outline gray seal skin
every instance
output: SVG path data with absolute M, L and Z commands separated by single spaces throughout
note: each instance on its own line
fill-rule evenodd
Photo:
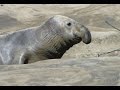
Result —
M 50 18 L 40 26 L 25 29 L 21 30 L 8 34 L 1 36 L 0 41 L 0 64 L 25 64 L 34 62 L 42 60 L 52 59 L 56 59 L 61 58 L 66 51 L 67 50 L 74 45 L 82 41 L 86 44 L 89 44 L 91 41 L 91 34 L 89 30 L 84 26 L 80 24 L 74 20 L 68 17 L 60 15 L 56 15 Z

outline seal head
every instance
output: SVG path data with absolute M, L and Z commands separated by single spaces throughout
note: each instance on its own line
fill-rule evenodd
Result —
M 50 21 L 56 23 L 56 26 L 60 28 L 56 30 L 57 34 L 62 34 L 63 37 L 67 40 L 73 41 L 75 44 L 80 42 L 82 40 L 85 44 L 89 44 L 91 41 L 91 37 L 92 39 L 90 31 L 89 32 L 88 28 L 83 25 L 80 24 L 76 21 L 68 17 L 67 17 L 60 15 L 55 15 L 57 16 L 53 16 Z

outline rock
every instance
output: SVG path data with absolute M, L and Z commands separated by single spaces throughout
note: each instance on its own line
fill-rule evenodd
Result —
M 59 86 L 76 86 L 101 85 L 109 86 L 120 85 L 120 58 L 118 57 L 100 57 L 98 58 L 92 58 L 66 59 L 57 59 L 41 61 L 35 63 L 23 65 L 1 65 L 0 68 L 0 85 L 2 86 L 6 86 L 6 85 L 10 86 L 14 85 L 19 86 L 23 85 L 24 86 L 52 86 L 50 85 L 54 86 L 58 85 Z

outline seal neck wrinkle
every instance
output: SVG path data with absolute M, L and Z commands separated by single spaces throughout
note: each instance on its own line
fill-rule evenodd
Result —
M 42 56 L 44 52 L 44 57 L 47 57 L 49 59 L 54 59 L 61 58 L 66 51 L 71 47 L 73 46 L 73 43 L 69 42 L 71 41 L 66 41 L 63 36 L 61 31 L 59 27 L 57 29 L 56 26 L 55 27 L 53 23 L 51 27 L 51 25 L 48 21 L 46 24 L 41 27 L 40 26 L 37 30 L 36 28 L 36 36 L 40 44 L 41 42 L 42 44 L 43 45 L 39 44 L 39 45 L 41 45 L 36 47 L 40 49 L 36 51 L 39 51 L 34 53 L 38 54 L 37 53 L 41 54 L 38 52 L 42 50 Z
M 49 42 L 47 43 L 49 46 L 49 48 L 46 48 L 45 56 L 46 54 L 45 58 L 46 57 L 49 59 L 54 59 L 61 58 L 63 55 L 72 45 L 69 45 L 69 44 L 65 42 L 63 38 L 59 37 L 56 35 L 50 42 L 49 44 Z
M 39 51 L 41 52 L 42 50 L 42 55 L 45 57 L 47 57 L 47 59 L 54 59 L 61 58 L 66 51 L 71 47 L 74 45 L 70 42 L 67 42 L 64 38 L 63 36 L 62 38 L 62 36 L 55 33 L 50 32 L 52 33 L 49 32 L 51 31 L 45 31 L 47 32 L 42 34 L 44 35 L 40 38 L 39 36 L 39 43 L 43 43 L 41 44 L 43 45 L 39 44 L 40 46 L 35 47 L 39 49 L 39 50 L 34 50 L 38 52 L 34 52 L 37 54 L 39 53 L 40 55 Z M 44 28 L 42 29 L 39 30 L 48 30 Z

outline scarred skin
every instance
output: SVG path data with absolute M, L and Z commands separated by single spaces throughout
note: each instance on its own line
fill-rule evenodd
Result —
M 50 18 L 40 26 L 25 29 L 17 31 L 13 33 L 7 34 L 1 37 L 0 40 L 0 64 L 25 64 L 34 62 L 42 60 L 52 59 L 56 59 L 61 58 L 66 51 L 71 47 L 76 44 L 82 41 L 86 44 L 89 44 L 91 41 L 91 35 L 89 29 L 84 26 L 80 24 L 74 20 L 68 17 L 60 15 L 56 15 Z

